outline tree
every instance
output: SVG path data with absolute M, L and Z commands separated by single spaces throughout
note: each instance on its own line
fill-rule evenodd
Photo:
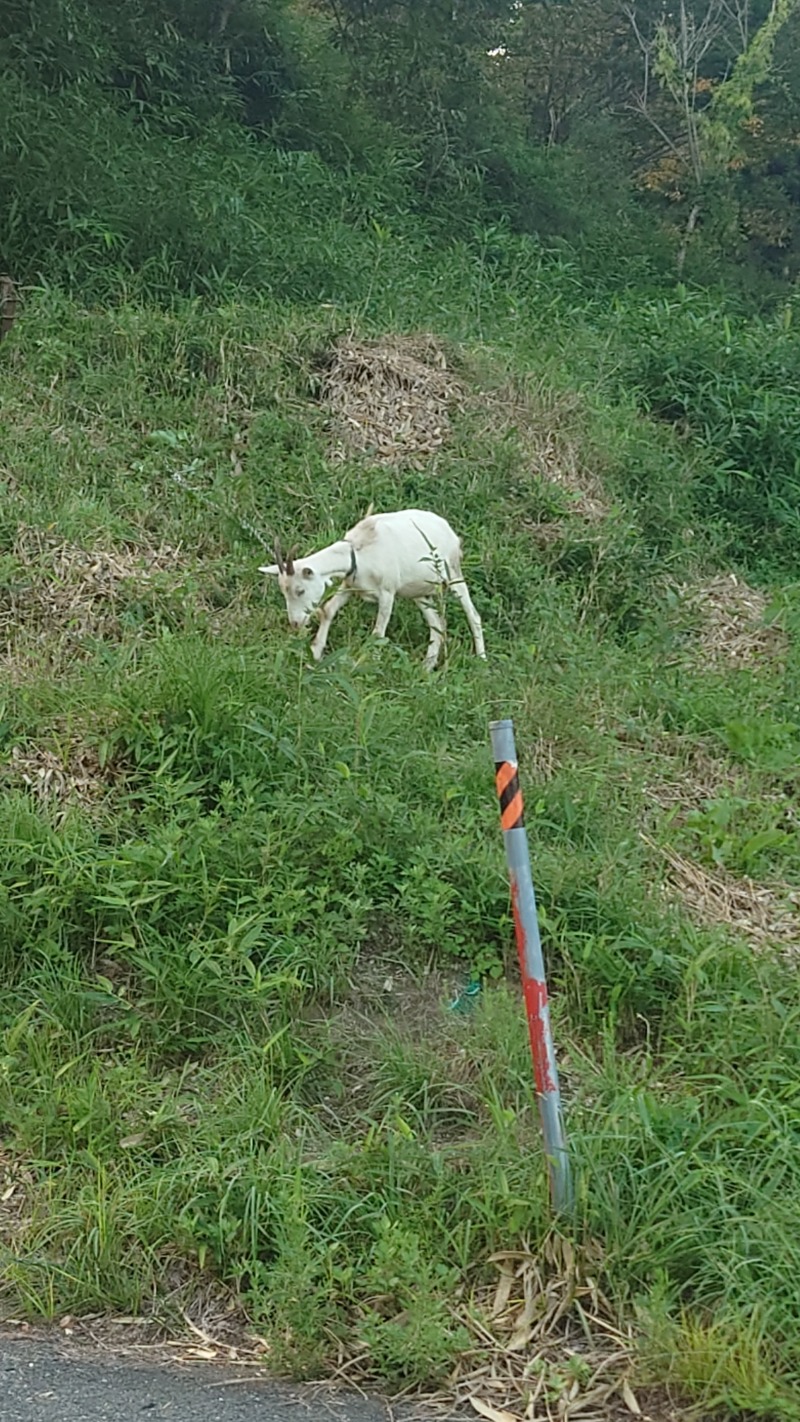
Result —
M 382 117 L 398 127 L 412 144 L 425 171 L 428 186 L 442 178 L 458 176 L 471 163 L 476 166 L 485 147 L 495 93 L 491 80 L 489 52 L 503 34 L 503 25 L 514 8 L 513 0 L 317 0 L 317 10 L 330 21 L 332 42 L 350 58 L 354 86 L 379 108 Z
M 617 0 L 572 0 L 566 4 L 549 0 L 520 0 L 507 24 L 502 53 L 504 82 L 515 88 L 529 138 L 550 147 L 567 142 L 578 120 L 610 110 L 624 87 L 633 46 L 631 32 Z
M 643 81 L 634 105 L 662 141 L 656 163 L 645 173 L 644 185 L 669 196 L 687 211 L 677 258 L 678 272 L 683 270 L 690 239 L 704 210 L 735 195 L 731 176 L 742 163 L 753 126 L 757 90 L 770 78 L 777 38 L 791 16 L 800 9 L 800 0 L 773 0 L 765 20 L 753 31 L 749 0 L 707 0 L 705 9 L 696 14 L 685 0 L 678 0 L 677 10 L 669 17 L 662 14 L 649 34 L 643 31 L 636 9 L 627 12 L 643 56 Z

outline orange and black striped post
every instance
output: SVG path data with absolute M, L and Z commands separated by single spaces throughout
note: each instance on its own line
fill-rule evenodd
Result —
M 551 1200 L 556 1212 L 570 1211 L 573 1201 L 572 1181 L 564 1127 L 557 1070 L 551 1028 L 545 972 L 527 838 L 512 720 L 489 722 L 501 819 L 509 871 L 513 914 L 537 1093 L 548 1165 Z

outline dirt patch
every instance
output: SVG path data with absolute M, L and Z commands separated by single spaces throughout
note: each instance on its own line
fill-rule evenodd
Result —
M 449 971 L 431 967 L 427 970 L 411 971 L 399 957 L 385 951 L 373 952 L 367 943 L 362 949 L 350 980 L 350 988 L 344 999 L 344 1010 L 367 1023 L 389 1018 L 400 1026 L 409 1028 L 411 1034 L 422 1038 L 438 1034 L 443 1014 L 464 988 L 464 973 L 456 968 Z
M 477 999 L 465 991 L 468 982 L 463 972 L 434 970 L 415 973 L 383 953 L 372 955 L 368 950 L 363 952 L 351 978 L 351 986 L 335 1015 L 325 1017 L 327 1040 L 336 1053 L 339 1087 L 334 1094 L 321 1097 L 320 1110 L 329 1114 L 338 1132 L 350 1122 L 363 1122 L 363 1111 L 374 1109 L 376 1100 L 389 1100 L 398 1093 L 425 1103 L 440 1144 L 471 1135 L 475 1123 L 474 1070 L 464 1046 L 461 1030 Z
M 358 342 L 351 338 L 341 338 L 321 363 L 318 378 L 318 396 L 331 413 L 332 458 L 345 459 L 354 454 L 364 454 L 389 465 L 405 462 L 418 469 L 442 447 L 449 433 L 451 410 L 464 406 L 464 388 L 449 367 L 443 348 L 431 334 L 415 336 L 394 336 L 371 342 Z
M 75 1348 L 75 1356 L 91 1349 L 119 1358 L 175 1363 L 212 1362 L 227 1364 L 236 1363 L 249 1370 L 257 1369 L 256 1376 L 269 1377 L 265 1367 L 268 1343 L 253 1331 L 237 1299 L 215 1280 L 199 1287 L 195 1279 L 194 1287 L 180 1295 L 167 1293 L 153 1302 L 152 1311 L 134 1317 L 105 1314 L 64 1315 L 54 1327 L 6 1316 L 0 1319 L 3 1327 L 32 1339 L 69 1341 Z
M 766 623 L 767 599 L 763 592 L 749 585 L 731 571 L 698 584 L 681 586 L 678 590 L 684 606 L 696 622 L 697 629 L 692 648 L 693 659 L 715 666 L 753 667 L 780 656 L 786 651 L 786 637 L 782 629 Z
M 697 922 L 707 927 L 724 927 L 748 941 L 756 949 L 776 948 L 794 960 L 800 953 L 800 895 L 787 887 L 779 888 L 758 884 L 747 876 L 739 878 L 719 870 L 713 872 L 687 859 L 666 846 L 656 846 L 648 837 L 642 836 L 652 849 L 656 847 L 667 863 L 664 889 L 668 895 L 679 899 Z

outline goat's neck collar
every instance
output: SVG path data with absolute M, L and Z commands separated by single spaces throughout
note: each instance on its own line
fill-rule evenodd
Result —
M 348 543 L 350 551 L 350 564 L 346 577 L 351 578 L 357 573 L 357 567 L 356 552 L 352 543 Z

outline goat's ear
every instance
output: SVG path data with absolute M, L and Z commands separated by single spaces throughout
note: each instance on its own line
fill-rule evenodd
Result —
M 259 567 L 258 571 L 269 576 L 278 577 L 281 571 L 276 563 L 271 565 L 264 565 Z
M 302 570 L 302 575 L 304 579 L 311 579 L 314 575 L 314 570 L 310 567 L 304 567 Z

